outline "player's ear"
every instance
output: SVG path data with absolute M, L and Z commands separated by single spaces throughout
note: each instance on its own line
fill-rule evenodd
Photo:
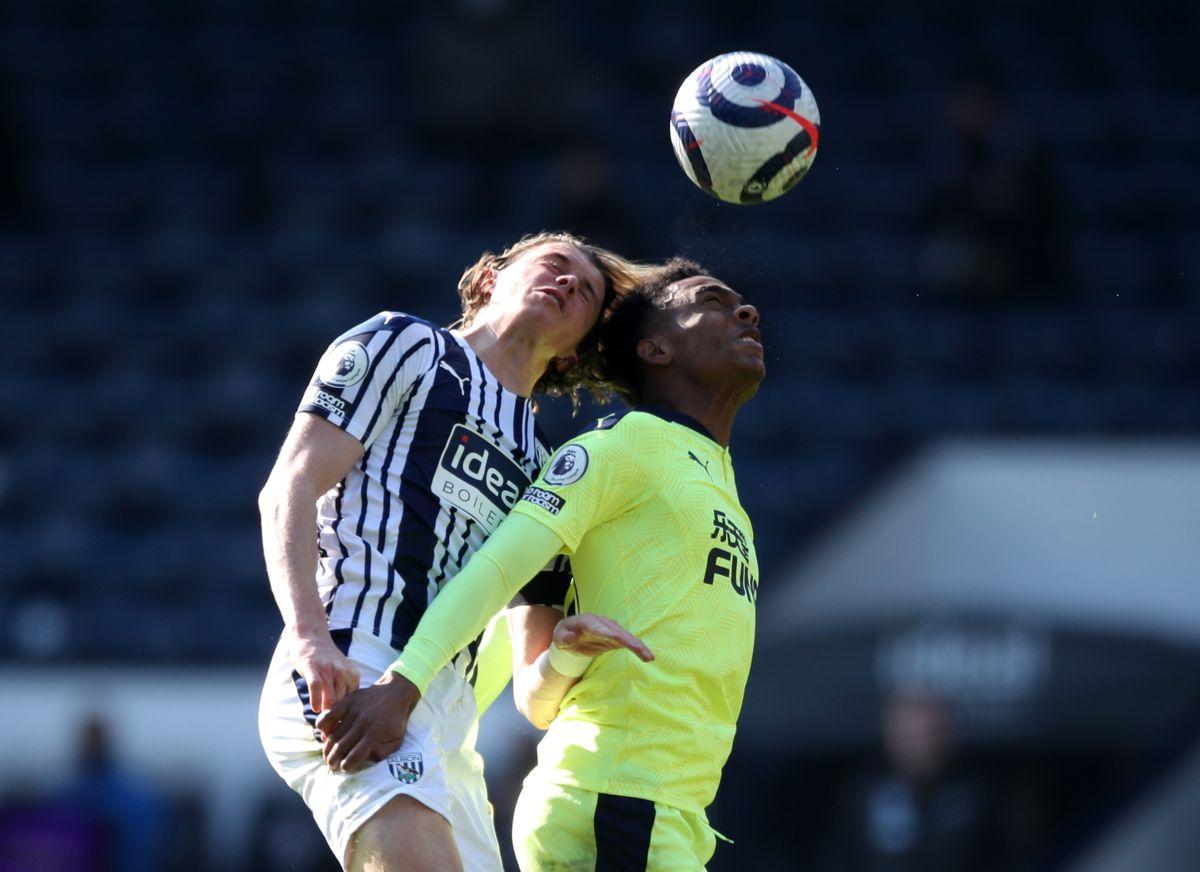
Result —
M 638 356 L 645 364 L 653 366 L 664 366 L 672 362 L 673 355 L 669 346 L 658 336 L 651 336 L 640 339 L 636 347 Z
M 479 290 L 481 298 L 485 303 L 489 300 L 495 285 L 496 277 L 496 270 L 490 267 L 485 269 L 479 282 Z
M 577 364 L 578 358 L 573 355 L 566 355 L 568 356 L 556 357 L 551 360 L 549 365 L 551 370 L 558 374 L 563 374 Z

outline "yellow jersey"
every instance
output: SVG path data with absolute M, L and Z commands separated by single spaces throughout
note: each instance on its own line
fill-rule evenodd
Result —
M 538 750 L 538 764 L 530 777 L 600 792 L 643 798 L 689 811 L 700 811 L 713 801 L 723 766 L 730 752 L 752 658 L 758 574 L 752 527 L 739 501 L 729 451 L 713 440 L 698 422 L 677 413 L 645 408 L 610 417 L 560 448 L 511 512 L 535 519 L 561 538 L 575 573 L 567 603 L 569 612 L 592 612 L 612 618 L 647 643 L 657 659 L 646 664 L 622 650 L 599 655 L 567 695 Z

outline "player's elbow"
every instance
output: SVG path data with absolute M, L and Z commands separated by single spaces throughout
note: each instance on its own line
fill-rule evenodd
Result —
M 548 729 L 553 719 L 552 715 L 548 712 L 543 710 L 540 711 L 535 708 L 526 707 L 520 711 L 529 723 L 538 729 L 544 731 Z
M 259 492 L 257 500 L 257 504 L 260 516 L 264 521 L 276 517 L 283 502 L 280 490 L 273 478 L 269 479 Z
M 277 463 L 258 495 L 258 509 L 263 520 L 277 519 L 289 504 L 299 504 L 305 502 L 315 502 L 318 494 L 310 476 Z
M 521 692 L 515 687 L 514 702 L 517 709 L 527 721 L 539 730 L 547 730 L 557 713 L 558 706 L 538 697 L 530 692 Z
M 514 687 L 514 692 L 513 699 L 515 707 L 522 716 L 534 726 L 538 726 L 534 721 L 531 715 L 528 698 L 523 694 L 519 693 L 518 688 Z
M 548 726 L 539 722 L 533 701 L 533 696 L 524 675 L 520 672 L 516 672 L 513 679 L 513 698 L 514 706 L 523 717 L 534 726 L 544 730 Z
M 264 526 L 277 527 L 286 520 L 289 505 L 297 502 L 295 490 L 295 481 L 273 474 L 259 492 L 257 502 L 260 518 Z

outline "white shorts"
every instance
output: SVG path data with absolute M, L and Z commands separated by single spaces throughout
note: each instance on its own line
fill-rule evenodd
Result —
M 333 773 L 323 761 L 321 744 L 314 734 L 312 710 L 302 702 L 288 653 L 280 642 L 270 666 L 260 703 L 259 733 L 269 761 L 282 779 L 304 799 L 339 862 L 343 862 L 351 836 L 395 795 L 409 795 L 443 816 L 451 825 L 465 870 L 502 870 L 502 864 L 483 777 L 483 760 L 475 750 L 477 715 L 473 687 L 450 665 L 436 676 L 411 716 L 403 745 L 386 760 L 355 773 Z M 372 686 L 396 657 L 396 651 L 375 636 L 353 631 L 348 656 L 360 668 L 361 687 Z

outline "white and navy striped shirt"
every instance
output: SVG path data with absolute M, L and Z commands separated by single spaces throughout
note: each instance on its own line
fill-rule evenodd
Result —
M 341 335 L 324 354 L 299 410 L 321 416 L 364 443 L 365 454 L 347 477 L 318 500 L 318 586 L 333 631 L 356 629 L 372 633 L 400 651 L 431 601 L 502 521 L 550 453 L 534 419 L 531 401 L 505 389 L 459 335 L 407 314 L 384 312 Z M 565 589 L 565 580 L 540 578 L 536 589 Z

